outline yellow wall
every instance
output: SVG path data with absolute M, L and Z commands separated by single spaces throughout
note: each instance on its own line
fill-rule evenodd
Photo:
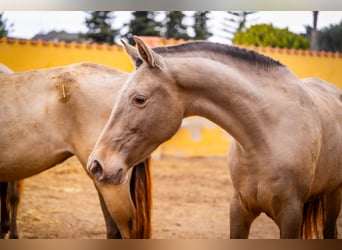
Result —
M 170 156 L 186 157 L 201 156 L 225 156 L 228 154 L 228 150 L 230 143 L 230 137 L 228 133 L 210 121 L 204 118 L 195 116 L 184 119 L 181 127 L 175 135 L 171 139 L 160 146 L 156 152 L 157 156 L 161 155 Z
M 73 63 L 87 61 L 102 64 L 128 72 L 132 70 L 133 66 L 128 57 L 121 47 L 117 46 L 101 45 L 94 45 L 74 43 L 69 44 L 62 42 L 57 43 L 53 42 L 32 41 L 28 40 L 10 39 L 0 39 L 0 62 L 6 65 L 15 71 L 24 71 L 59 66 L 65 65 Z
M 272 48 L 251 48 L 261 53 L 280 61 L 291 69 L 297 77 L 301 78 L 310 77 L 315 77 L 323 79 L 329 82 L 333 83 L 342 88 L 342 54 L 338 53 L 314 52 L 307 51 L 282 49 Z
M 57 66 L 86 61 L 98 63 L 129 72 L 133 69 L 131 62 L 121 47 L 117 46 L 79 44 L 75 43 L 67 44 L 63 42 L 57 43 L 51 42 L 45 43 L 41 41 L 35 42 L 29 40 L 9 39 L 0 39 L 0 62 L 6 65 L 15 71 L 24 71 Z M 180 129 L 172 139 L 166 142 L 157 149 L 154 155 L 156 158 L 162 155 L 183 156 L 201 156 L 205 155 L 222 156 L 226 156 L 228 152 L 228 148 L 230 143 L 228 134 L 223 130 L 206 119 L 197 117 L 192 117 L 184 120 Z M 322 53 L 313 53 L 306 51 L 299 51 L 283 49 L 261 48 L 254 48 L 250 48 L 278 60 L 289 67 L 298 77 L 318 77 L 336 84 L 342 88 L 342 54 Z M 184 41 L 168 40 L 146 36 L 145 40 L 152 46 L 171 44 L 176 44 Z

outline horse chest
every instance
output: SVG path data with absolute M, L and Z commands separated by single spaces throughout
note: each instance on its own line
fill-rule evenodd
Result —
M 264 212 L 272 217 L 274 213 L 274 207 L 276 206 L 276 202 L 283 194 L 287 195 L 288 191 L 286 191 L 286 184 L 283 178 L 279 175 L 279 171 L 276 171 L 274 166 L 265 162 L 250 164 L 251 161 L 243 160 L 243 158 L 239 156 L 238 160 L 234 160 L 230 161 L 230 169 L 231 177 L 235 192 L 238 196 L 245 208 L 257 214 Z

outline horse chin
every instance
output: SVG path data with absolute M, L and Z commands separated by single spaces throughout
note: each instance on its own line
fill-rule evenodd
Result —
M 128 182 L 129 180 L 128 172 L 126 170 L 126 172 L 123 177 L 122 179 L 123 180 L 118 183 L 120 184 L 124 184 Z M 117 183 L 116 185 L 118 185 Z
M 122 169 L 115 175 L 113 175 L 100 181 L 105 184 L 120 185 L 127 183 L 129 179 L 128 174 L 128 172 Z

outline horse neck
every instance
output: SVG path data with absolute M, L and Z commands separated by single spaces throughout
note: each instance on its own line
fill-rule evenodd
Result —
M 107 121 L 109 117 L 118 91 L 121 86 L 128 76 L 126 73 L 113 70 L 109 71 L 101 68 L 98 69 L 86 68 L 86 71 L 81 67 L 69 72 L 77 79 L 77 87 L 71 94 L 74 98 L 70 98 L 70 102 L 65 102 L 62 112 L 68 114 L 68 117 L 71 121 L 70 135 L 66 139 L 73 148 L 73 152 L 83 165 L 85 167 L 89 155 L 96 141 Z
M 231 62 L 229 66 L 219 61 L 204 58 L 186 59 L 180 59 L 170 58 L 168 65 L 170 65 L 172 74 L 181 88 L 185 105 L 185 116 L 197 115 L 205 117 L 220 126 L 233 136 L 238 143 L 245 149 L 258 148 L 267 143 L 267 136 L 276 106 L 272 97 L 275 91 L 284 87 L 281 81 L 287 79 L 293 79 L 293 75 L 284 67 L 275 67 L 271 69 L 254 68 L 245 63 Z

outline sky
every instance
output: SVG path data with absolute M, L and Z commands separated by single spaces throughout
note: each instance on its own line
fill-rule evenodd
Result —
M 87 29 L 84 23 L 86 13 L 82 11 L 5 11 L 3 16 L 7 21 L 7 26 L 13 24 L 8 35 L 11 37 L 30 39 L 37 33 L 46 33 L 52 30 L 61 31 L 63 30 L 71 33 L 86 32 Z M 251 16 L 250 25 L 262 23 L 267 23 L 279 28 L 289 28 L 290 31 L 297 33 L 305 33 L 305 25 L 312 25 L 312 11 L 260 11 Z M 339 24 L 342 20 L 342 11 L 320 11 L 318 17 L 318 29 L 334 24 Z M 214 11 L 210 14 L 212 15 L 212 20 L 209 25 L 213 35 L 210 40 L 219 42 L 223 40 L 220 34 L 219 27 L 222 20 L 223 11 Z M 112 27 L 119 28 L 130 19 L 130 15 L 128 11 L 118 11 Z M 189 11 L 185 14 L 192 15 Z M 190 18 L 187 22 L 191 23 Z

